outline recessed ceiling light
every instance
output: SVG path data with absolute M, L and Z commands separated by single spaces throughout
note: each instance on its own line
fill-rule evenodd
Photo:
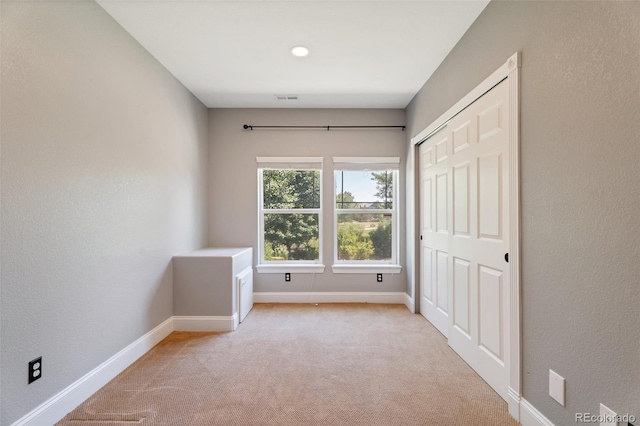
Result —
M 309 53 L 309 49 L 303 46 L 296 46 L 291 49 L 291 52 L 294 56 L 301 57 L 307 56 Z

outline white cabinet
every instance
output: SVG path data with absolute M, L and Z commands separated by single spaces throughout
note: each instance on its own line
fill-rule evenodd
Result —
M 244 319 L 253 306 L 253 270 L 252 265 L 253 257 L 252 248 L 208 248 L 173 257 L 174 302 L 173 307 L 176 330 L 211 331 L 231 331 Z

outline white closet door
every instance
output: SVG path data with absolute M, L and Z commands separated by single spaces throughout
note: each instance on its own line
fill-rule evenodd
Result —
M 420 308 L 421 314 L 435 326 L 442 333 L 447 337 L 449 332 L 449 306 L 450 292 L 448 283 L 449 279 L 449 237 L 450 221 L 448 212 L 450 179 L 448 171 L 449 145 L 449 138 L 445 128 L 420 146 L 419 151 L 420 158 L 421 230 L 421 244 L 420 248 L 421 264 L 421 299 Z
M 453 151 L 450 168 L 453 180 L 450 216 L 453 222 L 453 231 L 450 238 L 452 303 L 450 321 L 449 345 L 506 400 L 508 390 L 509 312 L 510 291 L 509 266 L 504 255 L 509 252 L 509 219 L 508 83 L 503 81 L 449 122 Z
M 509 250 L 509 208 L 508 81 L 503 81 L 449 121 L 446 128 L 420 146 L 421 155 L 432 151 L 436 160 L 429 168 L 421 165 L 422 219 L 428 226 L 430 215 L 433 229 L 422 225 L 422 305 L 426 304 L 423 314 L 442 331 L 442 316 L 447 315 L 446 334 L 450 345 L 502 398 L 507 399 L 509 372 L 509 311 L 510 293 L 509 266 L 504 256 Z M 446 285 L 438 283 L 440 270 L 446 278 Z M 438 142 L 447 143 L 439 149 L 441 162 L 437 162 Z M 447 191 L 438 197 L 438 190 L 442 191 Z

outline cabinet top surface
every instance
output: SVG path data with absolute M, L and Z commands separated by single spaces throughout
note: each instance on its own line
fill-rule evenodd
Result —
M 192 252 L 174 256 L 175 257 L 233 257 L 248 251 L 252 251 L 252 247 L 242 247 L 238 248 L 206 248 L 202 249 Z

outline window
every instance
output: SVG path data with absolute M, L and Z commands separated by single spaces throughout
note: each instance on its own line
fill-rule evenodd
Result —
M 398 212 L 397 191 L 399 158 L 341 158 L 334 158 L 334 207 L 334 272 L 372 272 L 376 271 L 399 272 L 398 257 Z
M 324 267 L 321 263 L 322 207 L 322 193 L 321 189 L 322 175 L 322 158 L 310 157 L 291 158 L 287 157 L 272 158 L 268 157 L 258 157 L 259 214 L 260 252 L 259 272 L 323 272 Z

